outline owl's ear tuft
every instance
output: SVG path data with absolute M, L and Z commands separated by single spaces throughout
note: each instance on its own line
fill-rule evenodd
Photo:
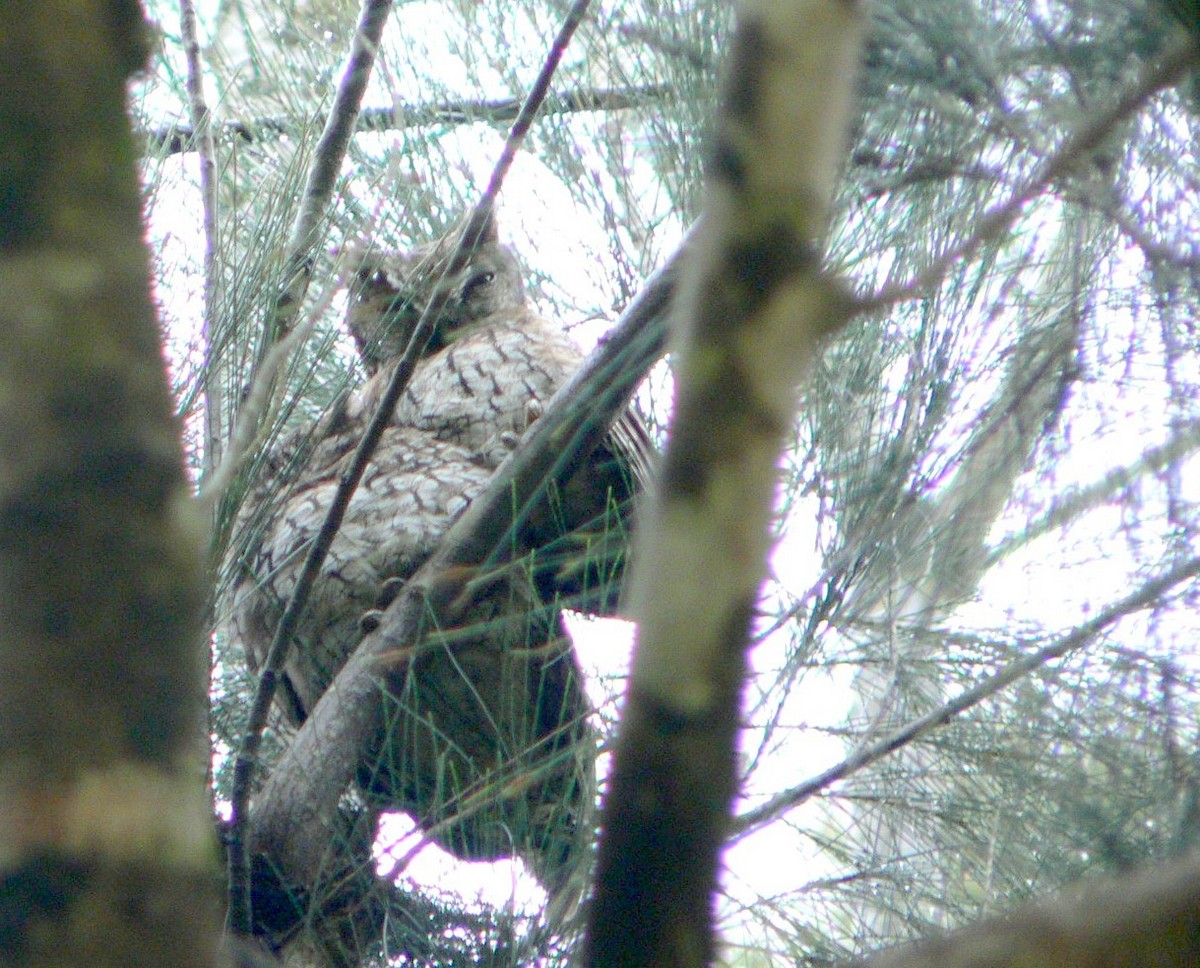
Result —
M 353 286 L 356 280 L 364 281 L 377 269 L 378 253 L 374 259 L 370 258 L 372 247 L 365 239 L 351 239 L 338 246 L 331 247 L 329 251 L 338 272 L 338 277 L 344 286 Z
M 477 250 L 485 245 L 498 243 L 499 238 L 498 227 L 494 204 L 487 207 L 475 224 L 476 232 L 472 239 L 467 240 L 471 250 Z M 472 221 L 476 209 L 469 209 L 466 213 L 456 220 L 455 224 L 445 237 L 445 243 L 451 246 L 457 243 L 460 237 L 472 228 Z
M 489 206 L 480 231 L 479 244 L 495 243 L 499 242 L 498 223 L 494 205 Z

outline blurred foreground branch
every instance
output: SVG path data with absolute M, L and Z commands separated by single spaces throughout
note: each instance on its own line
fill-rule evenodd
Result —
M 1200 855 L 1193 854 L 1186 858 L 1086 887 L 1070 895 L 1030 905 L 996 919 L 954 933 L 944 938 L 886 952 L 860 963 L 860 968 L 1020 968 L 1035 966 L 1046 968 L 1186 968 L 1200 963 Z
M 210 968 L 215 962 L 220 921 L 213 833 L 206 787 L 206 668 L 201 634 L 204 528 L 185 481 L 180 434 L 168 388 L 152 303 L 134 149 L 125 108 L 125 80 L 144 65 L 146 28 L 137 0 L 49 0 L 45 4 L 0 4 L 0 194 L 5 212 L 0 224 L 0 537 L 0 963 L 33 966 L 141 965 Z
M 859 4 L 823 0 L 742 2 L 707 171 L 705 214 L 687 258 L 673 317 L 677 382 L 676 406 L 660 485 L 643 516 L 635 550 L 631 610 L 640 630 L 604 812 L 598 870 L 583 961 L 590 965 L 700 966 L 711 963 L 715 949 L 713 907 L 717 868 L 735 788 L 734 758 L 751 620 L 765 570 L 779 456 L 794 418 L 797 385 L 817 353 L 818 342 L 849 320 L 853 300 L 822 271 L 819 248 L 847 133 L 864 24 Z

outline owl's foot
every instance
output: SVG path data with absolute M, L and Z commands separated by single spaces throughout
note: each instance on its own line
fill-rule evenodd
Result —
M 374 607 L 363 613 L 359 620 L 360 632 L 364 635 L 369 634 L 381 626 L 384 611 L 396 598 L 406 583 L 406 580 L 394 575 L 383 582 Z
M 525 421 L 525 429 L 527 429 L 544 413 L 545 408 L 541 401 L 536 399 L 530 399 L 525 405 L 524 415 Z
M 531 426 L 544 412 L 544 406 L 539 400 L 531 399 L 525 404 L 523 417 L 524 423 L 520 433 L 509 430 L 501 431 L 496 438 L 501 446 L 508 451 L 516 451 L 521 439 L 521 434 Z
M 400 592 L 407 584 L 407 580 L 398 576 L 393 576 L 388 578 L 382 583 L 380 592 L 376 600 L 376 607 L 381 608 L 385 608 L 391 604 L 398 596 Z

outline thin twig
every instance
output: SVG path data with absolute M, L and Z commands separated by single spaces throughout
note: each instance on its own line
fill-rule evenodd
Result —
M 338 486 L 321 527 L 307 555 L 268 652 L 251 709 L 250 719 L 235 766 L 232 799 L 233 818 L 229 857 L 230 873 L 231 929 L 237 933 L 249 934 L 253 923 L 250 908 L 250 872 L 245 853 L 245 832 L 251 782 L 278 676 L 284 665 L 292 636 L 351 499 L 404 390 L 433 333 L 435 321 L 451 294 L 447 288 L 437 288 L 425 307 L 404 354 L 391 379 Z M 449 277 L 460 271 L 473 251 L 505 178 L 547 92 L 555 70 L 591 0 L 577 0 L 566 17 L 537 78 L 507 138 L 484 193 L 468 219 L 444 273 Z M 310 189 L 319 179 L 315 175 L 309 179 Z M 347 139 L 353 123 L 345 128 Z M 364 20 L 372 2 L 368 0 Z
M 1163 596 L 1176 586 L 1200 574 L 1200 558 L 1194 558 L 1158 577 L 1148 581 L 1132 594 L 1108 607 L 1058 640 L 1005 667 L 977 686 L 962 693 L 939 708 L 910 722 L 882 740 L 864 746 L 834 766 L 806 782 L 777 795 L 761 806 L 740 815 L 731 824 L 732 840 L 736 841 L 759 829 L 824 789 L 924 736 L 1050 662 L 1086 646 L 1097 636 L 1125 616 L 1158 604 Z
M 1070 492 L 1055 500 L 1049 510 L 1015 536 L 1004 541 L 988 554 L 987 567 L 991 567 L 1011 553 L 1053 530 L 1064 527 L 1084 513 L 1111 499 L 1115 494 L 1142 479 L 1177 464 L 1200 448 L 1200 420 L 1192 420 L 1181 425 L 1166 442 L 1148 450 L 1130 464 L 1114 468 L 1097 481 Z
M 1029 203 L 1082 162 L 1090 152 L 1099 146 L 1118 124 L 1138 111 L 1151 96 L 1179 80 L 1186 70 L 1197 63 L 1198 49 L 1194 43 L 1182 43 L 1167 52 L 1159 63 L 1110 107 L 1085 123 L 1053 154 L 1041 165 L 1039 171 L 1007 200 L 982 216 L 971 234 L 959 244 L 952 247 L 909 281 L 882 289 L 877 294 L 860 299 L 858 311 L 863 314 L 878 313 L 899 303 L 922 296 L 942 281 L 954 265 L 968 258 L 984 245 L 997 239 L 1009 230 Z
M 514 122 L 483 194 L 464 227 L 460 241 L 447 269 L 447 276 L 460 270 L 475 247 L 486 223 L 489 219 L 500 189 L 531 126 L 548 94 L 550 84 L 564 53 L 590 4 L 590 0 L 576 0 L 568 12 L 541 68 Z
M 181 29 L 187 66 L 186 88 L 190 114 L 195 135 L 194 144 L 198 159 L 204 242 L 203 267 L 203 313 L 201 332 L 203 355 L 205 432 L 201 478 L 207 478 L 220 463 L 224 410 L 221 382 L 217 377 L 218 355 L 214 348 L 214 322 L 216 310 L 222 293 L 223 279 L 217 260 L 219 248 L 219 211 L 217 194 L 216 159 L 210 112 L 206 103 L 203 86 L 203 72 L 194 3 L 190 0 L 180 0 Z

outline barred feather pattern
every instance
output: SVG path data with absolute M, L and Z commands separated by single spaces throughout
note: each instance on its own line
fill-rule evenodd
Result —
M 411 576 L 491 475 L 465 449 L 404 428 L 387 428 L 374 459 L 355 492 L 311 594 L 304 619 L 298 627 L 285 668 L 289 718 L 298 725 L 316 704 L 361 637 L 360 618 L 374 607 L 386 580 Z M 263 663 L 285 605 L 293 593 L 305 555 L 324 522 L 349 453 L 334 464 L 302 478 L 265 527 L 250 568 L 257 580 L 240 584 L 234 611 L 235 630 L 255 668 Z M 351 445 L 359 428 L 352 424 L 339 435 Z
M 564 334 L 526 307 L 516 307 L 492 316 L 485 327 L 467 332 L 428 359 L 415 373 L 394 411 L 395 424 L 412 427 L 465 447 L 491 467 L 498 466 L 551 397 L 583 361 L 580 352 Z M 398 361 L 394 361 L 364 387 L 362 402 L 369 411 L 374 409 Z
M 418 365 L 343 520 L 292 644 L 281 684 L 280 705 L 292 723 L 302 722 L 361 639 L 361 617 L 422 564 L 554 393 L 581 363 L 581 355 L 563 333 L 533 312 L 527 303 L 516 258 L 492 237 L 485 239 L 460 274 L 444 278 L 445 241 L 412 253 L 392 254 L 361 270 L 347 321 L 371 378 L 322 421 L 289 435 L 266 459 L 267 475 L 246 499 L 237 525 L 244 533 L 225 627 L 255 668 L 261 666 L 310 544 L 322 525 L 344 466 L 392 376 L 423 307 L 437 287 L 450 287 L 427 354 Z M 585 462 L 519 539 L 525 550 L 565 547 L 558 555 L 539 551 L 539 567 L 517 564 L 492 577 L 453 629 L 432 627 L 390 670 L 382 670 L 385 726 L 358 771 L 361 790 L 382 807 L 407 811 L 443 846 L 465 860 L 521 855 L 552 893 L 562 893 L 590 840 L 594 799 L 594 744 L 579 664 L 559 622 L 559 596 L 596 612 L 611 612 L 616 599 L 607 581 L 563 565 L 587 541 L 572 533 L 606 521 L 620 528 L 651 448 L 641 424 L 630 416 L 605 446 Z

